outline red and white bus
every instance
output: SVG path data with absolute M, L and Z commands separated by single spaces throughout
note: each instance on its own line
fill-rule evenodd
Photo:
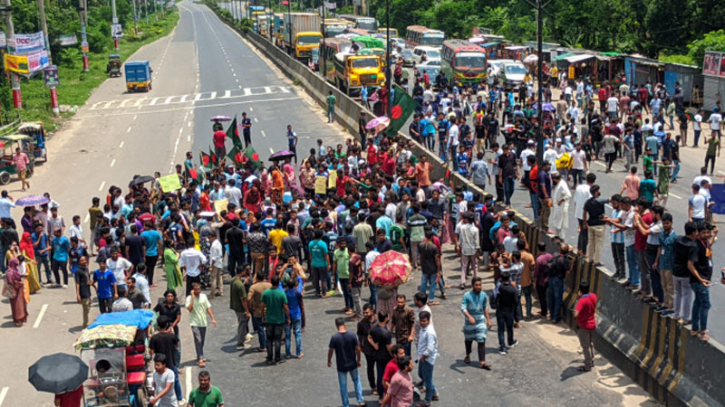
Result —
M 427 28 L 423 26 L 414 25 L 412 26 L 408 26 L 406 30 L 406 44 L 408 48 L 414 48 L 418 46 L 431 46 L 441 48 L 445 39 L 445 33 L 441 31 Z

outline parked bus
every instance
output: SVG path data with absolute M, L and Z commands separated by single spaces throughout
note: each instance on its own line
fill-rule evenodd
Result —
M 484 49 L 465 40 L 456 39 L 444 41 L 441 54 L 441 71 L 454 83 L 460 85 L 471 83 L 478 83 L 485 79 L 487 66 L 486 59 L 486 54 Z
M 321 45 L 320 56 L 320 60 L 325 60 L 325 71 L 323 74 L 330 82 L 335 83 L 336 71 L 334 60 L 337 53 L 343 52 L 348 53 L 352 47 L 352 43 L 348 40 L 335 38 L 330 38 L 325 40 L 324 46 Z
M 338 35 L 342 34 L 346 30 L 352 26 L 352 24 L 346 20 L 333 18 L 326 18 L 324 21 L 325 30 L 324 34 L 325 38 L 334 38 Z
M 408 26 L 406 30 L 406 43 L 410 49 L 420 46 L 426 46 L 441 47 L 445 39 L 445 33 L 441 31 L 429 29 L 428 27 L 413 25 L 415 26 Z
M 390 32 L 391 38 L 395 38 L 398 37 L 398 30 L 394 28 L 390 28 L 389 30 Z M 378 33 L 383 34 L 387 36 L 388 29 L 384 27 L 383 28 L 379 28 L 377 31 Z
M 341 15 L 338 17 L 354 23 L 356 28 L 362 29 L 368 31 L 369 33 L 376 32 L 378 27 L 377 21 L 375 18 L 355 15 Z

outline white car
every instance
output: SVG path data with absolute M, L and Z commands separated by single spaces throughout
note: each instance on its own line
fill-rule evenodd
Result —
M 414 60 L 417 65 L 423 62 L 423 57 L 427 60 L 434 59 L 441 59 L 441 54 L 440 49 L 436 47 L 424 46 L 419 46 L 414 48 L 413 52 L 414 56 Z
M 516 89 L 523 84 L 527 69 L 521 62 L 515 62 L 511 63 L 506 63 L 502 65 L 499 76 L 498 74 L 499 82 L 504 85 L 504 89 Z
M 433 66 L 440 67 L 441 65 L 441 59 L 439 58 L 430 58 L 432 59 L 427 59 L 427 60 L 423 62 L 418 64 L 418 66 Z
M 488 68 L 490 69 L 489 74 L 494 76 L 498 76 L 501 72 L 501 67 L 505 64 L 510 63 L 514 63 L 515 61 L 510 59 L 490 60 L 490 58 L 487 62 Z

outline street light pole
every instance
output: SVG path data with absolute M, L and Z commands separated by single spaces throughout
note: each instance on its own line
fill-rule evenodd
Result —
M 326 59 L 322 57 L 322 52 L 325 48 L 326 44 L 326 27 L 325 23 L 326 15 L 326 5 L 324 0 L 323 0 L 322 4 L 323 6 L 321 31 L 322 35 L 322 47 L 318 54 L 318 60 L 321 59 L 322 61 L 322 68 L 323 78 L 327 77 L 326 76 Z
M 539 165 L 543 164 L 544 143 L 543 130 L 543 56 L 543 42 L 542 0 L 536 0 L 537 10 L 537 80 L 538 84 L 537 95 L 538 102 L 537 115 L 538 127 L 536 136 L 537 138 L 537 161 Z

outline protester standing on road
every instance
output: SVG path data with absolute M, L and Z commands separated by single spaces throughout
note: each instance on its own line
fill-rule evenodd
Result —
M 327 358 L 327 366 L 332 367 L 332 355 L 335 354 L 339 388 L 343 407 L 349 407 L 349 397 L 347 387 L 347 376 L 349 374 L 354 386 L 356 399 L 359 406 L 366 406 L 362 392 L 362 384 L 358 373 L 358 369 L 361 365 L 361 355 L 360 344 L 356 335 L 346 330 L 345 322 L 344 318 L 340 317 L 335 319 L 335 324 L 338 332 L 331 337 L 329 347 Z
M 328 123 L 331 123 L 335 121 L 335 110 L 336 98 L 333 93 L 333 91 L 329 91 L 329 94 L 326 99 L 327 103 L 327 115 Z
M 215 328 L 217 323 L 212 311 L 211 305 L 206 295 L 201 292 L 201 284 L 195 281 L 192 285 L 192 290 L 191 295 L 187 295 L 185 305 L 189 313 L 189 322 L 193 335 L 198 365 L 201 369 L 205 367 L 206 358 L 204 356 L 204 348 L 207 325 L 207 313 L 210 317 Z
M 213 133 L 212 139 L 214 147 L 214 151 L 218 161 L 220 162 L 226 155 L 226 149 L 225 144 L 227 135 L 221 128 Z
M 99 263 L 99 269 L 95 271 L 93 275 L 92 284 L 96 291 L 98 299 L 99 308 L 101 314 L 111 312 L 112 303 L 117 296 L 117 284 L 114 273 L 106 268 L 106 263 L 104 262 Z
M 51 243 L 52 253 L 51 268 L 53 272 L 57 287 L 61 286 L 60 272 L 62 271 L 63 280 L 62 285 L 63 288 L 67 288 L 68 280 L 68 262 L 69 258 L 70 242 L 67 237 L 63 236 L 60 228 L 56 228 L 52 231 L 54 236 Z
M 567 257 L 569 252 L 569 246 L 566 244 L 561 244 L 560 248 L 560 252 L 553 261 L 549 271 L 549 275 L 547 297 L 547 303 L 551 311 L 551 319 L 553 323 L 557 323 L 561 321 L 560 311 L 563 299 L 564 279 L 570 273 L 571 263 Z
M 287 297 L 283 291 L 279 289 L 279 277 L 276 275 L 271 275 L 271 287 L 264 291 L 261 297 L 261 301 L 265 306 L 265 316 L 267 347 L 267 358 L 266 363 L 270 365 L 282 362 L 281 355 L 281 343 L 283 335 L 284 324 L 290 324 L 290 314 Z
M 11 307 L 12 318 L 15 325 L 19 327 L 26 323 L 28 315 L 26 299 L 25 300 L 24 290 L 25 278 L 18 269 L 19 263 L 17 259 L 11 258 L 8 263 L 5 285 L 3 292 L 4 295 L 9 298 L 9 302 Z
M 470 364 L 470 355 L 472 351 L 472 343 L 477 341 L 477 346 L 479 363 L 479 367 L 486 370 L 491 370 L 490 365 L 486 364 L 485 359 L 485 344 L 488 330 L 491 329 L 491 321 L 488 309 L 488 299 L 487 295 L 482 289 L 482 281 L 480 277 L 474 277 L 472 280 L 472 290 L 464 294 L 461 306 L 461 311 L 465 318 L 463 329 L 465 344 L 466 355 L 464 359 L 465 363 Z
M 247 338 L 249 332 L 248 323 L 251 316 L 249 309 L 245 280 L 248 279 L 247 270 L 241 265 L 237 267 L 235 275 L 230 284 L 230 307 L 236 314 L 238 324 L 236 350 L 244 350 L 246 345 L 251 337 Z
M 195 243 L 193 237 L 187 241 L 186 249 L 183 250 L 179 256 L 178 264 L 183 273 L 183 278 L 186 283 L 186 296 L 188 297 L 192 290 L 193 284 L 197 283 L 201 284 L 201 268 L 203 264 L 206 264 L 207 258 L 202 252 L 195 248 Z
M 431 314 L 426 311 L 422 311 L 419 316 L 421 328 L 419 339 L 417 345 L 417 352 L 419 364 L 418 376 L 422 379 L 425 390 L 425 400 L 421 405 L 426 406 L 430 406 L 432 401 L 439 401 L 439 396 L 433 380 L 434 367 L 438 354 L 438 339 L 437 334 L 434 328 L 431 324 Z
M 578 222 L 578 234 L 577 249 L 580 253 L 587 254 L 588 238 L 588 230 L 584 227 L 583 214 L 585 204 L 591 196 L 590 188 L 596 181 L 596 176 L 593 172 L 586 175 L 586 183 L 577 185 L 574 194 L 573 199 L 575 207 L 575 212 L 574 214 Z
M 241 123 L 243 128 L 243 134 L 245 146 L 245 148 L 248 148 L 251 144 L 251 132 L 252 122 L 250 118 L 248 117 L 246 112 L 242 112 L 242 119 Z
M 375 349 L 371 342 L 367 340 L 370 332 L 375 325 L 377 325 L 377 319 L 373 307 L 367 303 L 363 307 L 363 318 L 357 323 L 357 333 L 358 341 L 361 345 L 362 351 L 365 354 L 366 362 L 368 383 L 373 395 L 378 395 L 377 390 L 377 386 L 375 378 Z
M 414 367 L 414 362 L 410 357 L 406 356 L 395 360 L 398 370 L 392 377 L 384 399 L 382 405 L 395 407 L 412 406 L 414 399 L 414 387 L 412 378 L 410 373 Z
M 553 232 L 554 236 L 558 236 L 562 239 L 566 237 L 566 231 L 569 225 L 569 207 L 572 195 L 567 182 L 558 171 L 556 171 L 551 173 L 552 183 L 556 185 L 552 194 L 552 202 L 553 208 L 549 222 L 550 228 Z
M 267 342 L 264 319 L 266 311 L 265 310 L 265 305 L 262 301 L 263 292 L 272 287 L 270 283 L 265 280 L 261 273 L 257 273 L 255 276 L 254 284 L 250 287 L 248 295 L 248 303 L 251 308 L 253 329 L 257 332 L 259 343 L 259 352 L 263 352 L 267 350 Z
M 149 399 L 149 404 L 158 407 L 177 407 L 178 403 L 173 390 L 175 378 L 175 375 L 173 371 L 167 368 L 167 361 L 166 356 L 162 353 L 157 353 L 154 357 L 154 366 L 153 383 L 156 390 L 155 395 Z
M 588 256 L 595 265 L 601 266 L 601 251 L 604 244 L 604 236 L 606 221 L 607 221 L 605 204 L 610 201 L 607 199 L 600 199 L 601 193 L 599 185 L 594 184 L 590 188 L 591 197 L 586 202 L 583 209 L 583 221 L 584 229 L 588 231 L 588 245 L 587 250 Z
M 468 271 L 470 266 L 474 278 L 478 276 L 478 257 L 480 253 L 480 235 L 479 230 L 474 224 L 474 215 L 472 211 L 461 214 L 462 221 L 455 225 L 455 231 L 457 236 L 456 243 L 456 250 L 461 256 L 461 261 L 460 288 L 465 290 L 465 284 Z
M 712 252 L 711 247 L 717 236 L 717 228 L 708 224 L 703 222 L 698 225 L 698 237 L 696 241 L 698 254 L 694 272 L 691 270 L 690 282 L 695 298 L 692 309 L 692 330 L 691 335 L 696 335 L 701 341 L 709 341 L 709 337 L 707 327 L 708 314 L 711 306 L 710 299 L 710 289 L 713 269 L 712 262 Z
M 15 154 L 12 160 L 16 167 L 21 184 L 21 191 L 24 192 L 26 191 L 26 186 L 29 190 L 30 184 L 27 180 L 27 168 L 30 164 L 29 158 L 19 147 L 15 149 Z
M 387 327 L 389 320 L 388 314 L 384 311 L 378 311 L 378 324 L 372 327 L 366 339 L 374 349 L 374 355 L 377 377 L 376 385 L 379 398 L 383 398 L 384 390 L 382 384 L 382 379 L 386 365 L 392 357 L 391 351 L 392 345 L 392 336 Z
M 149 342 L 149 347 L 152 357 L 155 353 L 165 355 L 167 367 L 172 370 L 175 376 L 174 383 L 174 391 L 179 404 L 184 404 L 183 396 L 179 378 L 178 365 L 176 362 L 176 354 L 180 347 L 180 342 L 177 335 L 174 334 L 171 323 L 167 317 L 162 315 L 158 317 L 157 322 L 158 330 L 151 338 Z
M 594 366 L 594 352 L 593 335 L 596 329 L 596 322 L 595 315 L 597 302 L 597 298 L 596 294 L 590 292 L 589 282 L 583 280 L 579 285 L 578 299 L 575 308 L 574 315 L 577 325 L 577 335 L 583 350 L 584 358 L 584 365 L 576 369 L 581 372 L 589 372 Z
M 390 324 L 390 329 L 391 333 L 395 334 L 396 344 L 402 347 L 405 351 L 406 356 L 410 356 L 411 350 L 411 345 L 413 340 L 414 334 L 415 317 L 414 312 L 411 308 L 406 305 L 406 296 L 403 294 L 398 294 L 396 298 L 396 306 L 392 313 Z
M 91 304 L 91 290 L 90 292 L 91 280 L 90 273 L 88 269 L 88 261 L 87 257 L 81 257 L 79 260 L 79 266 L 74 275 L 76 286 L 76 292 L 77 302 L 82 305 L 83 315 L 83 321 L 82 326 L 84 330 L 88 325 L 88 320 Z

